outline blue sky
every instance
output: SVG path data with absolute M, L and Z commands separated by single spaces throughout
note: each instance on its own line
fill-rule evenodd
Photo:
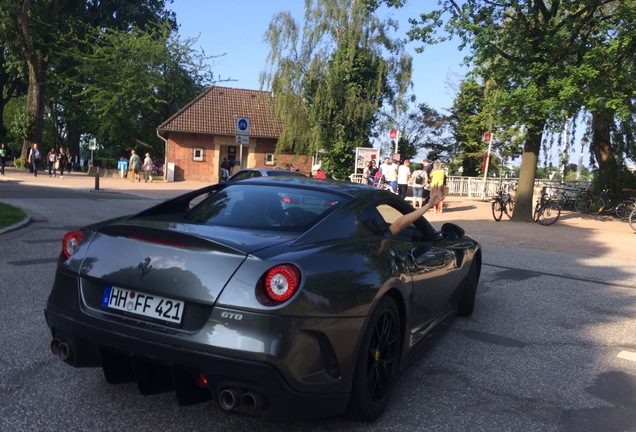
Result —
M 217 60 L 213 67 L 215 76 L 238 79 L 234 82 L 220 84 L 238 88 L 259 89 L 259 73 L 264 69 L 269 47 L 263 40 L 263 36 L 274 14 L 281 11 L 290 11 L 298 21 L 302 20 L 304 13 L 304 0 L 266 0 L 234 2 L 223 0 L 174 0 L 173 4 L 167 7 L 176 13 L 180 28 L 179 33 L 185 37 L 199 37 L 195 48 L 201 47 L 207 55 L 227 54 Z M 457 48 L 457 41 L 451 41 L 438 46 L 427 47 L 425 52 L 421 54 L 415 53 L 415 44 L 410 44 L 406 50 L 413 56 L 413 94 L 417 95 L 417 103 L 426 103 L 433 108 L 440 111 L 450 107 L 454 98 L 453 90 L 448 87 L 447 82 L 458 82 L 467 69 L 460 65 L 463 55 Z M 390 17 L 400 22 L 400 33 L 408 31 L 408 18 L 415 18 L 422 10 L 423 2 L 410 1 L 404 8 L 397 10 L 384 10 L 379 14 L 381 18 Z M 435 6 L 436 2 L 428 1 L 430 7 Z

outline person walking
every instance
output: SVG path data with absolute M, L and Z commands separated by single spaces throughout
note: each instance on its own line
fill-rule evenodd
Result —
M 60 178 L 63 178 L 64 172 L 68 164 L 68 157 L 64 148 L 60 147 L 60 151 L 58 155 L 57 156 L 57 161 L 59 168 Z
M 405 159 L 402 165 L 398 167 L 397 179 L 398 189 L 398 194 L 401 198 L 405 199 L 407 194 L 409 181 L 411 176 L 410 163 L 410 159 Z
M 56 169 L 57 155 L 54 148 L 51 148 L 47 155 L 47 163 L 48 167 L 49 177 L 56 177 Z
M 424 203 L 424 196 L 425 186 L 429 181 L 427 173 L 424 169 L 424 165 L 420 163 L 417 165 L 416 170 L 412 173 L 411 178 L 411 182 L 413 198 L 413 208 L 421 208 Z
M 445 172 L 442 165 L 438 160 L 433 163 L 433 168 L 431 172 L 431 176 L 430 185 L 432 191 L 434 187 L 439 187 L 443 192 L 443 187 L 445 180 Z M 442 213 L 443 209 L 443 201 L 441 201 L 435 206 L 434 213 Z
M 381 174 L 384 176 L 385 181 L 388 185 L 391 192 L 396 193 L 398 192 L 398 187 L 397 180 L 398 172 L 397 165 L 393 163 L 390 158 L 386 157 L 384 163 L 380 167 Z
M 40 157 L 40 152 L 38 148 L 38 144 L 34 143 L 30 149 L 29 152 L 27 161 L 31 169 L 34 176 L 37 177 L 38 163 L 39 165 Z
M 145 158 L 142 165 L 142 170 L 143 168 L 145 182 L 149 182 L 148 181 L 152 182 L 152 177 L 151 175 L 154 165 L 149 153 L 145 153 Z
M 140 156 L 136 154 L 135 150 L 131 150 L 131 156 L 129 160 L 129 170 L 131 171 L 132 175 L 132 182 L 134 182 L 137 176 L 139 183 L 141 179 L 140 173 L 141 165 L 141 160 Z
M 4 176 L 5 174 L 5 168 L 6 162 L 8 155 L 7 150 L 4 143 L 0 143 L 0 175 Z

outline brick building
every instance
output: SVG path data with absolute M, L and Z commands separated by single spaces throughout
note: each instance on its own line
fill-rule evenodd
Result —
M 282 120 L 275 115 L 272 94 L 268 92 L 212 86 L 156 128 L 158 133 L 165 143 L 166 164 L 174 163 L 174 181 L 206 181 L 217 183 L 220 177 L 220 166 L 223 158 L 235 162 L 234 172 L 242 168 L 252 168 L 275 167 L 281 169 L 296 167 L 303 173 L 309 175 L 312 164 L 312 156 L 288 153 L 275 155 L 275 147 L 282 128 Z M 242 145 L 236 144 L 237 118 L 248 118 L 250 125 L 249 143 Z

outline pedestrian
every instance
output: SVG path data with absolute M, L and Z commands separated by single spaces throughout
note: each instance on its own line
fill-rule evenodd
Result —
M 371 162 L 366 160 L 365 165 L 365 166 L 363 170 L 363 177 L 368 185 L 372 185 L 373 181 L 373 179 L 371 167 Z
M 32 172 L 35 177 L 37 176 L 38 165 L 40 161 L 40 152 L 38 148 L 38 144 L 35 142 L 29 150 L 27 161 Z
M 48 167 L 49 177 L 56 177 L 56 169 L 57 155 L 54 148 L 51 148 L 47 155 L 47 163 Z
M 398 166 L 397 180 L 398 190 L 398 194 L 401 198 L 405 199 L 407 194 L 409 181 L 411 176 L 410 163 L 410 159 L 405 159 L 402 165 Z
M 441 162 L 435 161 L 433 164 L 433 168 L 431 172 L 430 182 L 431 192 L 436 186 L 443 190 L 443 188 L 445 181 L 445 172 Z M 434 212 L 438 213 L 442 213 L 443 209 L 443 203 L 441 200 L 435 207 Z
M 380 167 L 381 174 L 384 178 L 385 182 L 393 193 L 397 193 L 398 189 L 397 178 L 397 165 L 393 163 L 389 157 L 386 157 L 383 164 Z
M 318 179 L 327 179 L 327 174 L 321 169 L 321 165 L 319 164 L 315 164 L 312 168 L 312 176 Z
M 433 164 L 430 163 L 428 159 L 424 159 L 423 161 L 424 169 L 426 172 L 429 179 L 430 180 L 431 173 L 433 168 Z
M 0 143 L 0 175 L 4 176 L 5 174 L 5 167 L 6 161 L 8 154 L 7 155 L 7 150 L 4 143 Z
M 154 167 L 154 164 L 151 158 L 149 153 L 145 153 L 145 158 L 142 165 L 142 170 L 143 168 L 145 182 L 149 182 L 148 181 L 152 182 L 152 178 L 151 174 Z
M 57 156 L 57 163 L 59 168 L 60 178 L 63 178 L 64 172 L 68 164 L 68 157 L 64 148 L 60 146 L 60 151 L 58 155 Z
M 424 165 L 420 163 L 417 165 L 416 170 L 412 173 L 411 178 L 411 182 L 413 197 L 413 207 L 417 208 L 421 208 L 424 203 L 424 196 L 425 186 L 429 181 L 427 173 L 424 169 Z
M 139 183 L 141 179 L 140 175 L 141 163 L 141 161 L 140 156 L 136 154 L 135 150 L 131 150 L 131 156 L 129 160 L 129 169 L 131 173 L 132 177 L 132 182 L 134 182 L 137 176 Z

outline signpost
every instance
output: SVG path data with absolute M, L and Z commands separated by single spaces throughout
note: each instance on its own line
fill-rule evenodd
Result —
M 239 145 L 240 147 L 239 164 L 243 165 L 242 164 L 243 156 L 243 145 L 249 145 L 250 127 L 250 119 L 245 117 L 236 117 L 236 139 L 235 143 Z
M 490 132 L 485 132 L 483 136 L 483 142 L 488 142 L 488 151 L 484 163 L 484 183 L 482 195 L 482 199 L 485 199 L 487 186 L 487 176 L 489 167 L 490 155 L 492 147 L 493 134 Z
M 395 152 L 397 155 L 398 151 L 399 134 L 398 130 L 396 130 L 392 129 L 391 131 L 390 129 L 389 137 L 390 139 L 395 140 Z

